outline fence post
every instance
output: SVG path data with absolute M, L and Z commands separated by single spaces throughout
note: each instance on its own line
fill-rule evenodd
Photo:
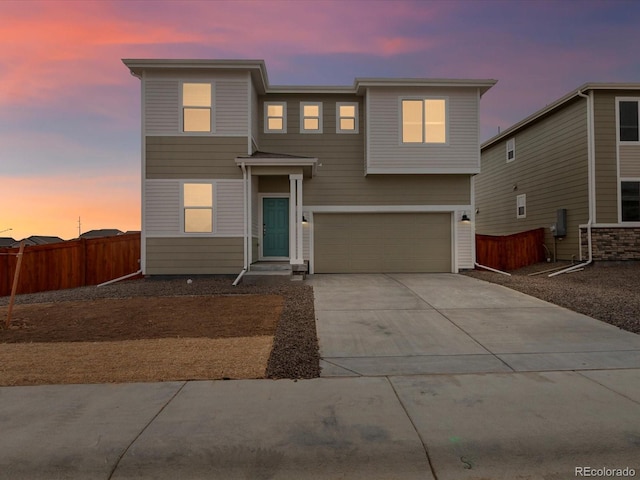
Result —
M 6 328 L 8 329 L 10 326 L 11 316 L 13 307 L 18 284 L 25 245 L 24 240 L 20 244 L 19 252 L 18 252 L 16 269 L 14 277 L 11 295 L 6 322 Z

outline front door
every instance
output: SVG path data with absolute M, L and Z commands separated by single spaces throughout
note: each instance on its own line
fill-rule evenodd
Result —
M 289 198 L 263 198 L 263 257 L 289 257 Z

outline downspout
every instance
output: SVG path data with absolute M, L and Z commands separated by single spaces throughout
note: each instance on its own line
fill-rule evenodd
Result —
M 243 174 L 243 190 L 244 198 L 243 203 L 244 219 L 243 250 L 244 257 L 243 258 L 243 268 L 235 280 L 232 284 L 232 286 L 237 286 L 248 269 L 247 261 L 248 257 L 248 229 L 247 225 L 249 220 L 248 217 L 248 204 L 247 197 L 248 193 L 247 182 L 247 172 L 245 162 L 241 162 L 241 167 Z
M 589 218 L 587 224 L 588 258 L 586 262 L 580 263 L 554 273 L 549 274 L 548 277 L 552 277 L 566 273 L 572 273 L 587 266 L 593 262 L 592 251 L 592 226 L 595 213 L 595 147 L 593 117 L 593 90 L 587 95 L 578 90 L 577 95 L 587 100 L 587 120 L 588 142 L 588 194 Z M 582 250 L 580 227 L 579 229 L 579 240 L 580 250 Z

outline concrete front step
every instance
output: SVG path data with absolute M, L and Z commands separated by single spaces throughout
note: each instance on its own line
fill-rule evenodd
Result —
M 292 273 L 292 267 L 289 262 L 256 262 L 250 266 L 250 272 L 275 272 Z

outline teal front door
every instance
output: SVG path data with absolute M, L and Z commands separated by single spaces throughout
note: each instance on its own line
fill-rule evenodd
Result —
M 263 198 L 263 257 L 289 257 L 289 198 Z

